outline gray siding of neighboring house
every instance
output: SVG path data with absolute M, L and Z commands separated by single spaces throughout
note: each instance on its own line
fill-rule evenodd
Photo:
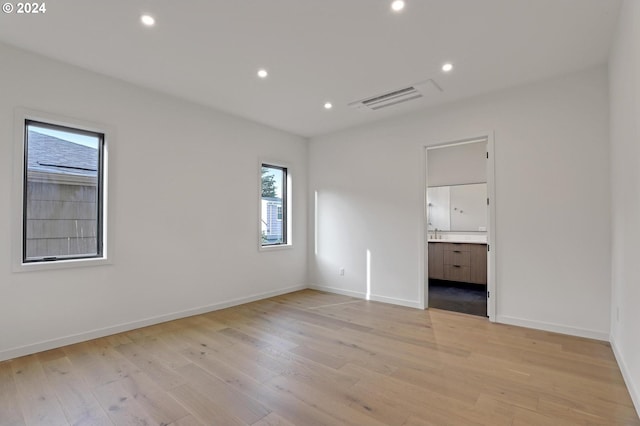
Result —
M 278 208 L 282 206 L 282 199 L 275 197 L 262 197 L 263 208 L 262 213 L 262 220 L 265 227 L 264 232 L 264 236 L 268 243 L 273 244 L 273 243 L 282 242 L 283 220 L 278 218 Z
M 279 240 L 282 236 L 282 220 L 278 220 L 278 209 L 281 205 L 281 201 L 278 200 L 277 202 L 270 201 L 267 205 L 267 218 L 268 230 L 267 237 L 270 239 L 274 239 Z
M 28 182 L 27 187 L 28 209 L 26 217 L 26 254 L 27 258 L 33 257 L 96 254 L 96 219 L 97 211 L 95 186 L 60 184 L 54 183 Z

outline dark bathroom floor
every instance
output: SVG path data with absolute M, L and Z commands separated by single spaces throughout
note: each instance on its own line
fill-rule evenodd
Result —
M 429 280 L 429 296 L 428 307 L 435 308 L 464 313 L 473 315 L 487 317 L 486 290 L 486 286 L 448 281 L 434 280 Z

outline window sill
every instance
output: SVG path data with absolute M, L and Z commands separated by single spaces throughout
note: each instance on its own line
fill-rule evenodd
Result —
M 278 245 L 270 245 L 264 246 L 260 245 L 259 247 L 259 251 L 266 251 L 264 252 L 270 251 L 285 250 L 294 248 L 292 244 L 280 244 Z
M 21 263 L 14 265 L 13 272 L 24 272 L 61 269 L 68 269 L 106 265 L 112 264 L 111 259 L 104 257 L 99 258 L 75 259 L 26 263 Z

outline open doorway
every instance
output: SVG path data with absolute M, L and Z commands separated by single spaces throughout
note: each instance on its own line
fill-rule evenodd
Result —
M 490 248 L 494 233 L 491 201 L 493 192 L 493 142 L 490 136 L 427 147 L 426 156 L 425 215 L 426 219 L 425 294 L 425 303 L 428 307 L 455 311 L 495 319 L 495 280 L 492 267 L 494 258 Z

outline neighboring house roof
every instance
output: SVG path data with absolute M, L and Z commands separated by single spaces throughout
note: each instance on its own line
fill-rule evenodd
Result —
M 51 136 L 39 133 L 29 129 L 28 136 L 28 163 L 27 167 L 29 172 L 71 175 L 82 177 L 94 177 L 97 175 L 98 153 L 97 149 L 64 140 Z
M 278 202 L 282 202 L 282 199 L 277 197 L 262 197 L 262 200 Z

